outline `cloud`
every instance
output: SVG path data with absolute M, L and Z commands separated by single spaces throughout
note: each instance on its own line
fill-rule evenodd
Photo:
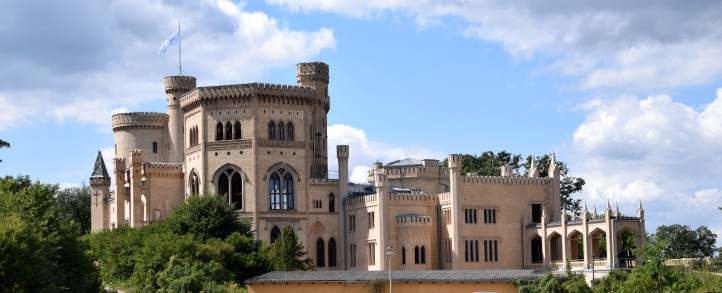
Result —
M 405 15 L 422 26 L 443 22 L 450 19 L 462 21 L 458 28 L 465 36 L 500 45 L 515 58 L 525 59 L 541 56 L 541 60 L 549 60 L 548 68 L 556 72 L 578 78 L 580 87 L 584 89 L 615 88 L 642 90 L 701 84 L 722 76 L 722 34 L 718 28 L 722 12 L 722 3 L 715 1 L 696 1 L 692 3 L 673 1 L 632 1 L 616 0 L 593 3 L 566 0 L 550 1 L 524 0 L 520 1 L 408 0 L 377 1 L 353 0 L 265 0 L 297 12 L 321 11 L 359 18 L 370 19 L 393 13 Z M 458 24 L 454 21 L 446 21 L 453 26 Z
M 608 199 L 633 208 L 639 199 L 649 206 L 647 215 L 652 227 L 659 224 L 682 223 L 694 225 L 706 225 L 719 229 L 722 215 L 718 209 L 722 204 L 722 182 L 720 178 L 722 171 L 722 88 L 717 90 L 715 99 L 698 109 L 673 100 L 670 96 L 662 95 L 639 98 L 631 96 L 624 96 L 609 100 L 593 100 L 579 107 L 586 117 L 573 134 L 570 166 L 574 174 L 586 179 L 584 198 L 597 205 L 602 204 Z
M 37 5 L 32 1 L 17 1 L 0 9 L 0 39 L 13 41 L 0 43 L 0 58 L 5 61 L 0 69 L 0 77 L 7 82 L 0 83 L 0 101 L 5 108 L 0 117 L 0 128 L 6 129 L 51 120 L 62 122 L 69 120 L 109 127 L 111 113 L 120 109 L 133 109 L 151 101 L 164 99 L 161 84 L 163 75 L 177 74 L 177 60 L 174 46 L 163 56 L 157 56 L 158 49 L 163 40 L 177 29 L 177 20 L 183 21 L 183 73 L 198 76 L 200 85 L 243 81 L 260 78 L 270 69 L 288 65 L 311 58 L 324 50 L 335 48 L 335 38 L 331 29 L 323 27 L 310 31 L 295 30 L 262 12 L 246 10 L 244 1 L 239 3 L 226 0 L 183 1 L 139 0 L 86 1 L 70 0 Z
M 338 168 L 336 159 L 336 145 L 349 145 L 350 156 L 349 161 L 350 181 L 360 183 L 367 183 L 368 175 L 367 171 L 371 169 L 371 165 L 376 161 L 387 163 L 391 161 L 406 158 L 413 158 L 422 159 L 426 158 L 437 159 L 443 159 L 446 153 L 422 147 L 408 146 L 397 146 L 379 141 L 369 139 L 364 130 L 347 125 L 341 124 L 333 124 L 328 127 L 329 165 L 330 175 L 335 178 Z

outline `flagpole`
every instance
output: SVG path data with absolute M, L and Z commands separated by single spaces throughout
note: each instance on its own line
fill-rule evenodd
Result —
M 179 71 L 179 75 L 182 75 L 182 67 L 181 50 L 182 38 L 181 27 L 181 23 L 179 20 L 178 25 L 179 40 L 178 53 Z

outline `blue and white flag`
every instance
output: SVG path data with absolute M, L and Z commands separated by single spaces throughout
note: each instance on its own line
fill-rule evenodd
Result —
M 164 54 L 168 47 L 179 40 L 180 36 L 180 26 L 179 29 L 165 40 L 158 52 L 159 56 L 160 55 Z

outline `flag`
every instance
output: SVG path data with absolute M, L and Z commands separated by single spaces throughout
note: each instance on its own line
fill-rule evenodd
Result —
M 165 40 L 159 50 L 158 53 L 160 55 L 164 54 L 168 47 L 179 40 L 180 36 L 180 26 L 179 29 Z

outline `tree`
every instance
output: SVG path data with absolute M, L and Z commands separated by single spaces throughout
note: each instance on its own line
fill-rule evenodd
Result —
M 674 224 L 669 226 L 665 225 L 659 226 L 654 234 L 654 238 L 665 241 L 669 244 L 665 249 L 665 254 L 670 258 L 682 258 L 709 257 L 713 256 L 716 248 L 715 244 L 717 235 L 704 226 L 700 226 L 695 230 L 691 230 L 689 226 L 685 225 Z
M 178 234 L 189 234 L 197 236 L 202 239 L 215 238 L 224 238 L 235 232 L 238 232 L 244 235 L 250 235 L 250 227 L 247 223 L 239 221 L 237 214 L 231 205 L 220 196 L 210 195 L 191 195 L 184 203 L 175 209 L 166 222 L 171 231 Z
M 9 148 L 10 146 L 10 144 L 8 142 L 1 139 L 0 140 L 0 149 L 5 148 Z M 3 161 L 1 160 L 0 160 L 1 163 Z
M 270 249 L 269 256 L 273 269 L 279 271 L 302 270 L 307 270 L 311 268 L 311 260 L 306 257 L 306 253 L 303 246 L 293 231 L 292 227 L 286 226 L 281 232 L 279 238 L 275 240 Z
M 86 234 L 90 232 L 91 219 L 90 208 L 91 200 L 90 187 L 86 185 L 79 187 L 73 187 L 59 190 L 56 195 L 56 200 L 59 212 L 64 221 L 75 221 L 80 227 L 81 234 Z

